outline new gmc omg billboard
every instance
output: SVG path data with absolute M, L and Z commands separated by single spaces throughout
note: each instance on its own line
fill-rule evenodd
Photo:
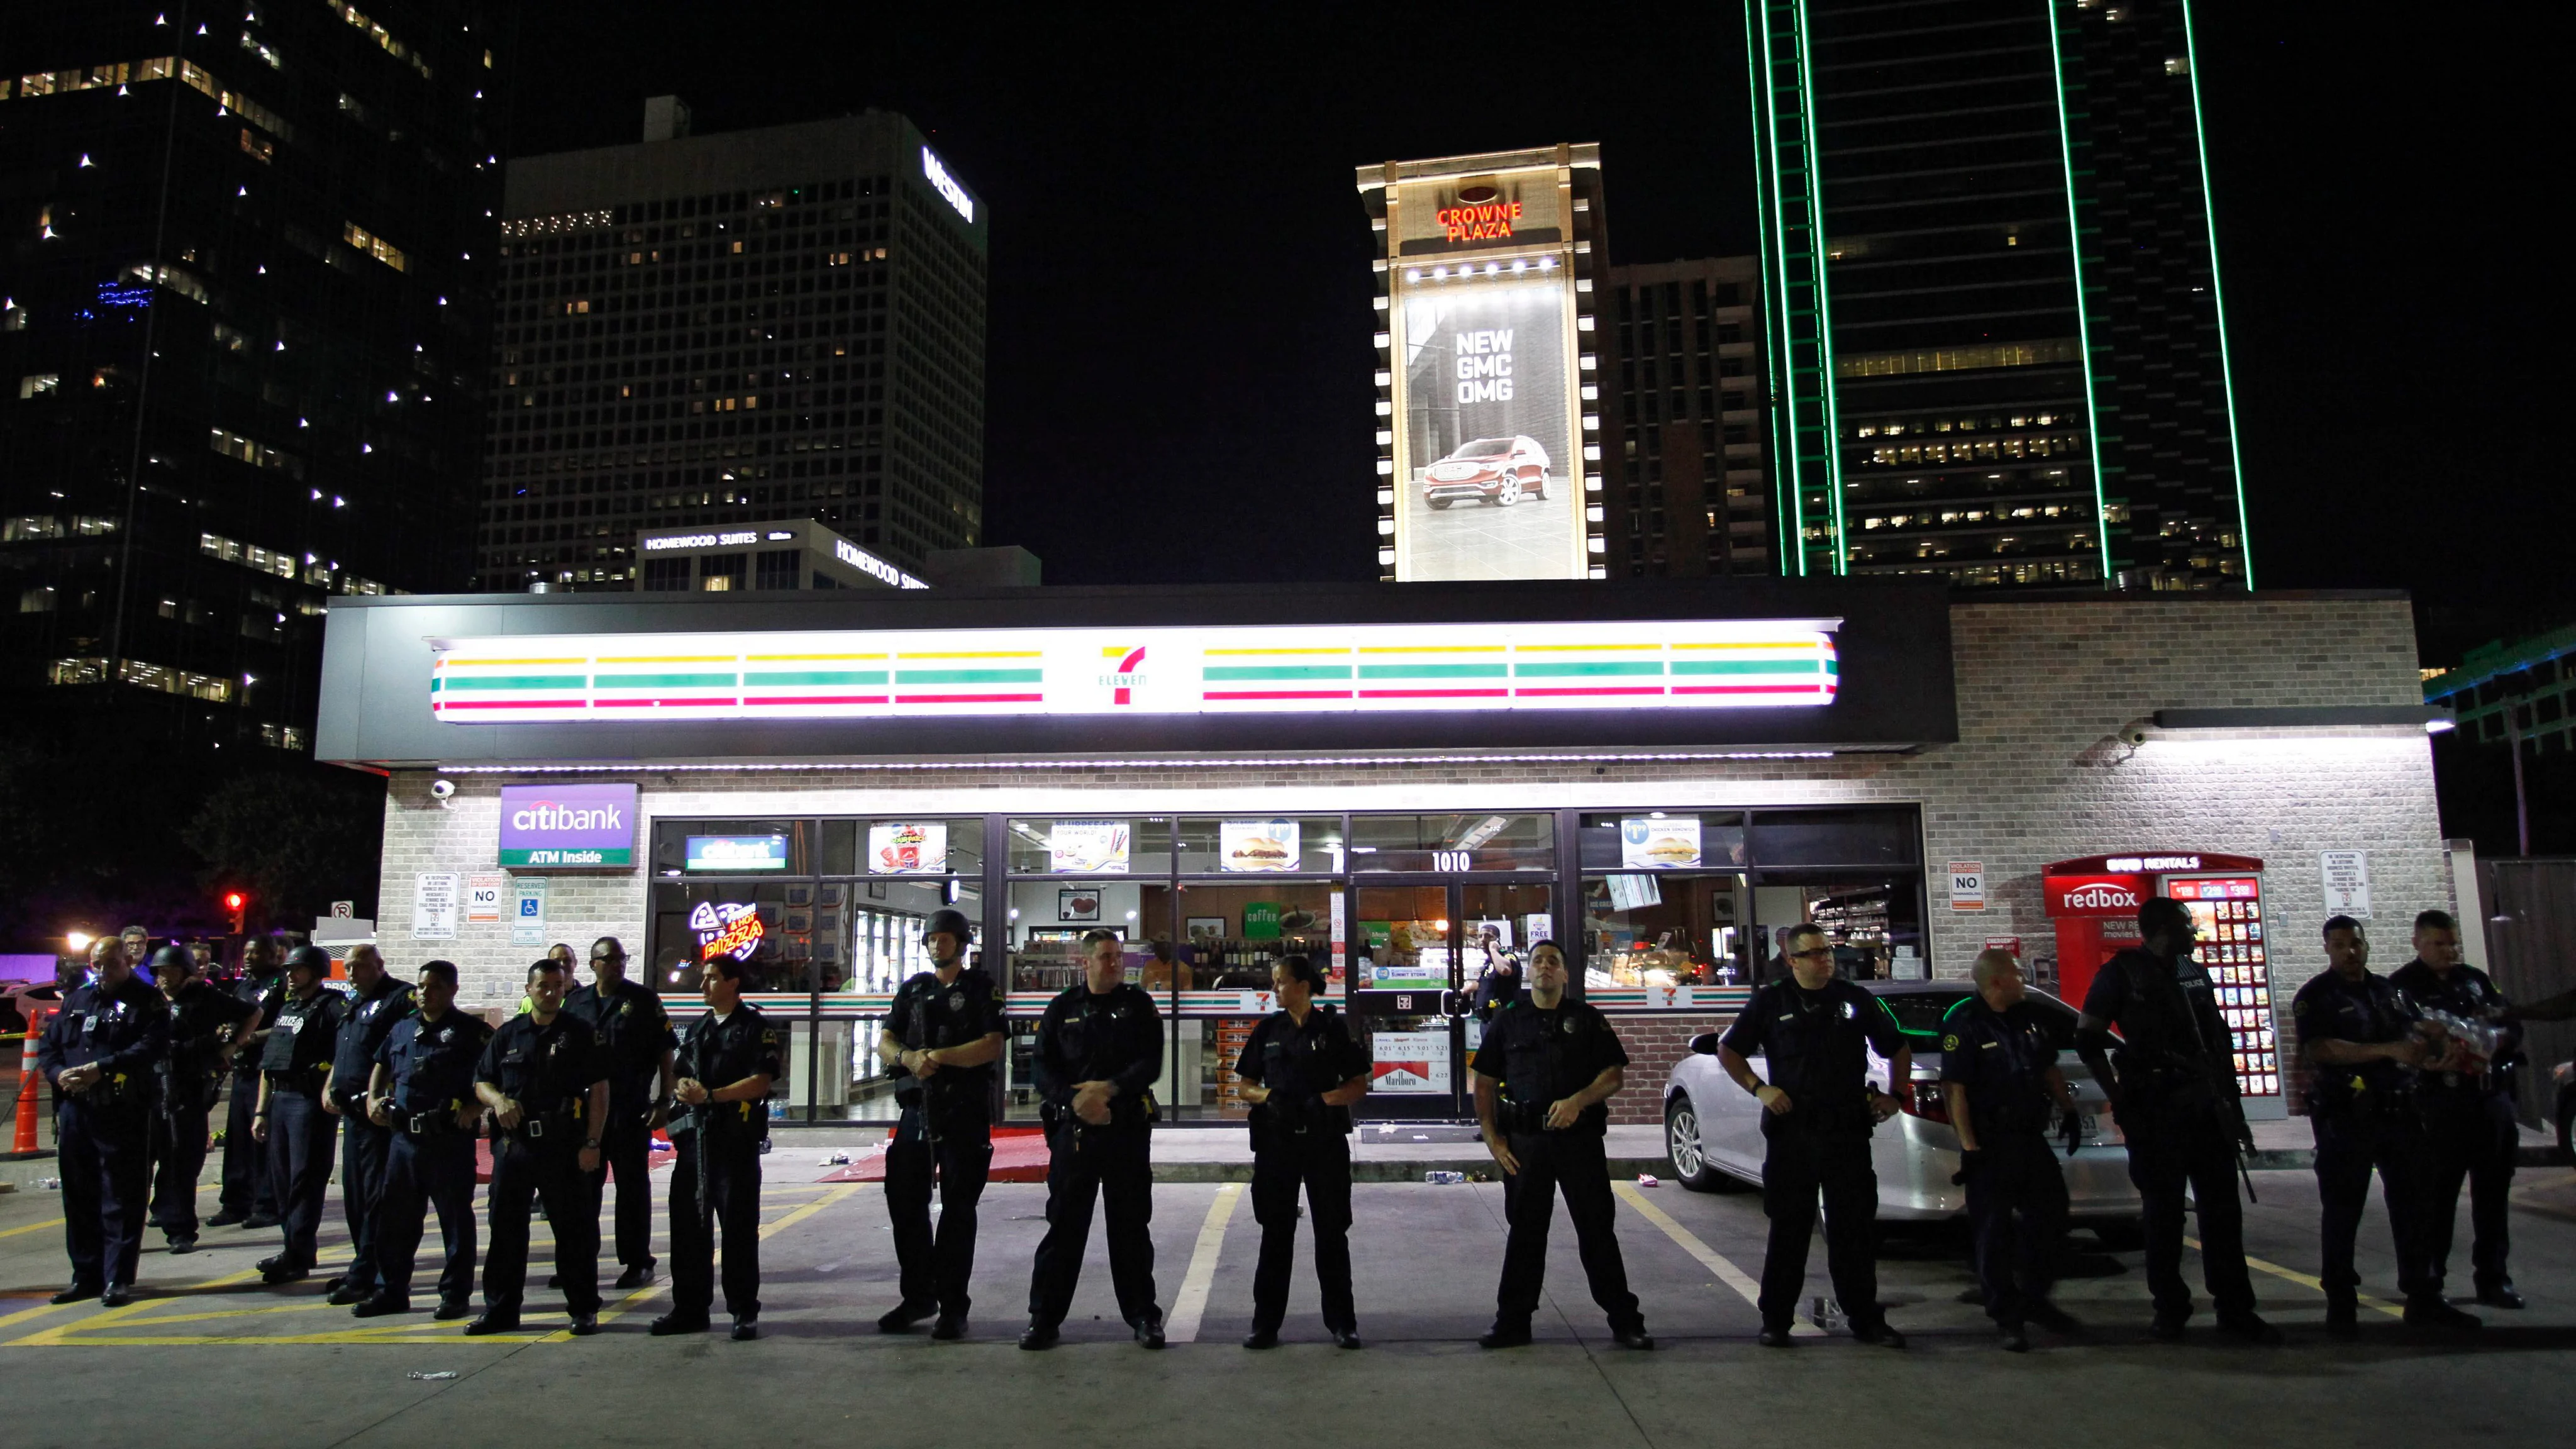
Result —
M 1551 169 L 1406 183 L 1398 187 L 1390 318 L 1396 432 L 1395 576 L 1406 581 L 1585 577 L 1587 573 L 1577 372 L 1574 285 L 1555 172 Z

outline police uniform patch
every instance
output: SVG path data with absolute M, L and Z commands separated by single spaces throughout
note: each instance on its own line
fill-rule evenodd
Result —
M 964 998 L 963 991 L 953 990 L 948 993 L 946 1001 L 947 1009 L 953 1012 L 962 1009 Z
M 1564 1034 L 1573 1034 L 1577 1028 L 1577 1021 L 1569 1015 L 1561 1022 L 1561 1029 Z
M 1954 1051 L 1960 1048 L 1961 1040 L 1956 1033 L 1945 1034 L 1943 1041 L 1943 1050 L 1948 1051 Z

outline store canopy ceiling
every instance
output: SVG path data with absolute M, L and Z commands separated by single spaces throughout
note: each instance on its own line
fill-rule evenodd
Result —
M 1662 582 L 993 590 L 985 592 L 411 596 L 335 599 L 327 629 L 318 754 L 329 761 L 383 765 L 760 762 L 1007 756 L 1422 753 L 1503 749 L 1588 752 L 1671 749 L 1893 751 L 1956 739 L 1945 593 L 1937 584 L 1835 581 L 1716 585 Z

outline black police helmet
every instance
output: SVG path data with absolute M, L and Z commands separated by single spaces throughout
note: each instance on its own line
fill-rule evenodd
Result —
M 944 932 L 953 936 L 961 942 L 972 942 L 974 933 L 967 917 L 961 912 L 952 908 L 944 908 L 932 913 L 925 923 L 923 930 L 924 938 Z
M 296 948 L 288 954 L 285 965 L 288 970 L 305 969 L 320 977 L 329 977 L 331 970 L 331 959 L 325 949 L 311 945 L 304 945 Z
M 149 960 L 149 966 L 156 980 L 166 973 L 188 974 L 194 972 L 194 958 L 185 948 L 177 945 L 165 945 L 155 951 Z

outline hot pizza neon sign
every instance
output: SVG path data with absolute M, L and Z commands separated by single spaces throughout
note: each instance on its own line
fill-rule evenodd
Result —
M 747 961 L 756 953 L 766 934 L 756 906 L 752 904 L 699 902 L 688 918 L 689 927 L 698 936 L 702 960 L 725 954 L 738 961 Z

